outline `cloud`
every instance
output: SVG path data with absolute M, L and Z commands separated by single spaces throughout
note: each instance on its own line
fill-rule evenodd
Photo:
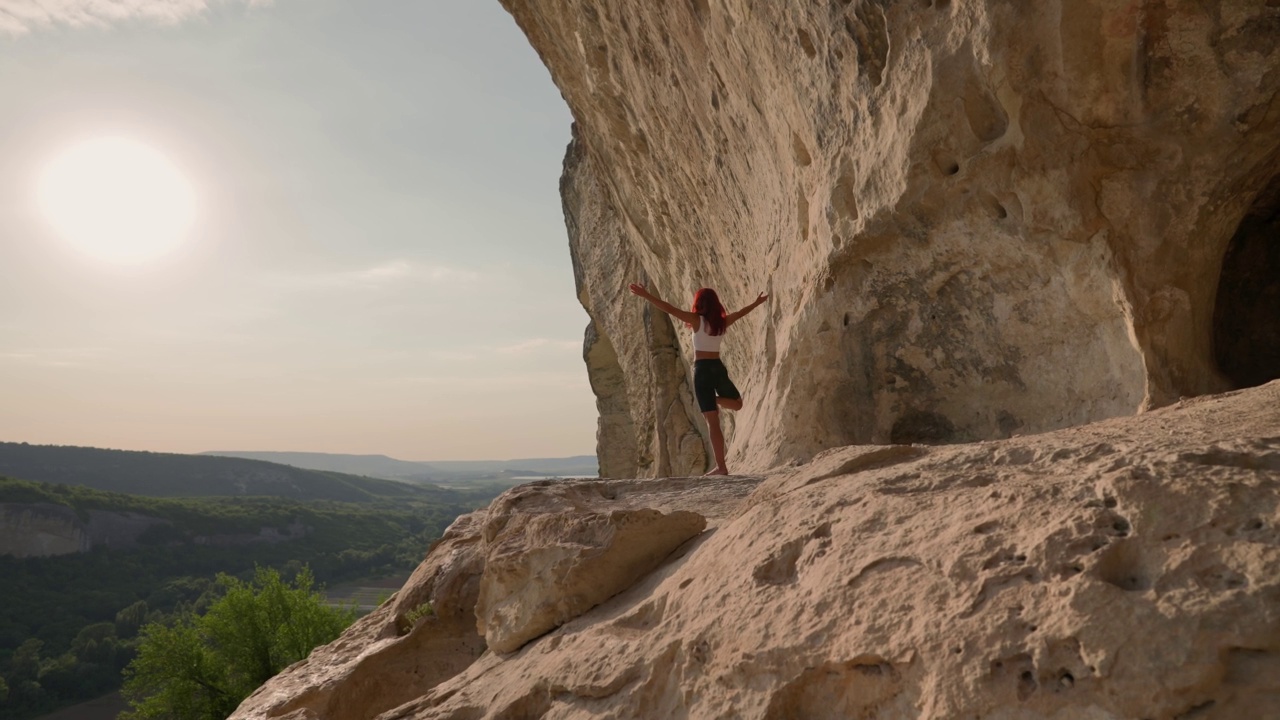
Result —
M 583 344 L 581 340 L 557 340 L 546 338 L 534 338 L 513 344 L 496 348 L 498 353 L 517 355 L 525 355 L 543 349 L 555 351 L 580 351 Z
M 403 260 L 395 260 L 388 263 L 372 267 L 355 273 L 355 278 L 372 282 L 380 282 L 408 277 L 413 274 L 414 269 L 411 264 Z
M 59 349 L 45 348 L 23 348 L 10 351 L 0 351 L 0 362 L 30 366 L 64 368 L 86 366 L 102 356 L 103 352 L 101 348 L 63 348 Z
M 276 278 L 282 286 L 302 289 L 361 288 L 375 289 L 404 283 L 428 281 L 441 284 L 465 285 L 479 280 L 480 274 L 473 271 L 441 265 L 429 265 L 415 264 L 400 258 L 369 267 L 353 270 L 328 272 L 302 273 Z
M 454 374 L 395 376 L 369 378 L 365 381 L 372 385 L 387 386 L 404 386 L 441 389 L 462 392 L 496 393 L 507 394 L 514 389 L 521 392 L 539 388 L 558 388 L 581 389 L 589 388 L 589 381 L 585 371 L 571 372 L 522 373 L 463 375 Z
M 0 0 L 0 33 L 18 36 L 40 29 L 57 26 L 105 26 L 123 21 L 138 20 L 170 25 L 179 23 L 205 13 L 213 4 L 234 4 L 256 6 L 269 4 L 272 0 Z

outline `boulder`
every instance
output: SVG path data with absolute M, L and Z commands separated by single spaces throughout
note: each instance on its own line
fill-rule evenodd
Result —
M 661 564 L 675 549 L 704 530 L 707 521 L 699 514 L 682 510 L 666 514 L 650 509 L 603 512 L 569 512 L 529 515 L 507 522 L 501 533 L 490 542 L 476 612 L 478 626 L 489 648 L 497 652 L 513 652 L 533 639 L 557 627 L 630 587 L 635 581 Z

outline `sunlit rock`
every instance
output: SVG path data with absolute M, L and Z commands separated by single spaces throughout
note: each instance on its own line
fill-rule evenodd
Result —
M 696 287 L 710 284 L 735 308 L 768 290 L 774 298 L 729 333 L 724 357 L 747 401 L 730 429 L 730 467 L 763 470 L 843 444 L 971 441 L 1037 432 L 1128 414 L 1188 397 L 1280 377 L 1279 254 L 1268 250 L 1280 207 L 1280 7 L 1262 0 L 1221 4 L 1084 0 L 1064 4 L 998 0 L 844 0 L 828 2 L 611 2 L 503 0 L 551 71 L 577 122 L 562 185 L 580 298 L 591 316 L 587 364 L 600 408 L 599 448 L 605 476 L 686 474 L 704 469 L 703 422 L 690 398 L 688 333 L 625 292 L 627 282 L 645 281 L 676 305 L 687 305 Z

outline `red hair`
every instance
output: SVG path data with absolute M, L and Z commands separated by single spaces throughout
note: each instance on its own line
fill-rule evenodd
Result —
M 713 289 L 704 287 L 696 291 L 691 310 L 702 318 L 705 322 L 707 333 L 714 336 L 723 335 L 726 328 L 727 314 L 716 293 Z

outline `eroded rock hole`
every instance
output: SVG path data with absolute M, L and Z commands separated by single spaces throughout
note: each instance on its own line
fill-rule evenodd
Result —
M 1153 584 L 1145 568 L 1139 548 L 1131 542 L 1121 541 L 1110 547 L 1100 558 L 1097 567 L 1098 576 L 1105 582 L 1127 592 L 1139 592 L 1148 590 Z
M 816 57 L 816 48 L 809 34 L 803 29 L 797 29 L 797 39 L 807 57 L 812 58 Z
M 690 0 L 689 3 L 690 8 L 695 17 L 700 24 L 705 24 L 709 17 L 710 13 L 710 9 L 709 0 Z
M 797 563 L 805 544 L 805 538 L 799 538 L 786 543 L 764 563 L 757 566 L 753 572 L 753 576 L 758 584 L 777 586 L 791 584 L 798 580 Z
M 860 215 L 857 200 L 857 179 L 855 170 L 850 160 L 846 158 L 841 161 L 839 177 L 831 193 L 830 202 L 831 222 L 836 223 L 843 221 L 856 221 Z
M 865 73 L 872 87 L 879 87 L 883 82 L 890 49 L 886 18 L 883 9 L 878 6 L 861 3 L 852 15 L 845 18 L 845 28 L 857 49 L 859 70 Z
M 1020 674 L 1017 693 L 1019 700 L 1026 700 L 1037 689 L 1038 685 L 1034 673 L 1029 670 Z
M 1218 368 L 1236 388 L 1252 387 L 1280 378 L 1280 175 L 1276 175 L 1258 197 L 1240 224 L 1224 255 L 1214 310 L 1214 354 Z
M 793 132 L 792 142 L 793 144 L 793 154 L 797 163 L 802 166 L 807 166 L 811 164 L 812 160 L 811 156 L 805 144 L 799 134 Z
M 953 423 L 945 416 L 935 412 L 920 410 L 910 410 L 894 422 L 890 432 L 890 441 L 894 444 L 942 444 L 953 442 L 957 435 L 957 430 Z
M 797 211 L 797 224 L 802 240 L 808 241 L 810 232 L 809 203 L 807 195 L 803 187 L 798 185 L 797 190 L 796 213 Z
M 830 662 L 807 669 L 774 693 L 769 699 L 764 715 L 764 720 L 791 720 L 801 718 L 808 720 L 839 720 L 877 716 L 904 689 L 900 673 L 883 659 L 872 656 L 863 656 L 847 662 Z

